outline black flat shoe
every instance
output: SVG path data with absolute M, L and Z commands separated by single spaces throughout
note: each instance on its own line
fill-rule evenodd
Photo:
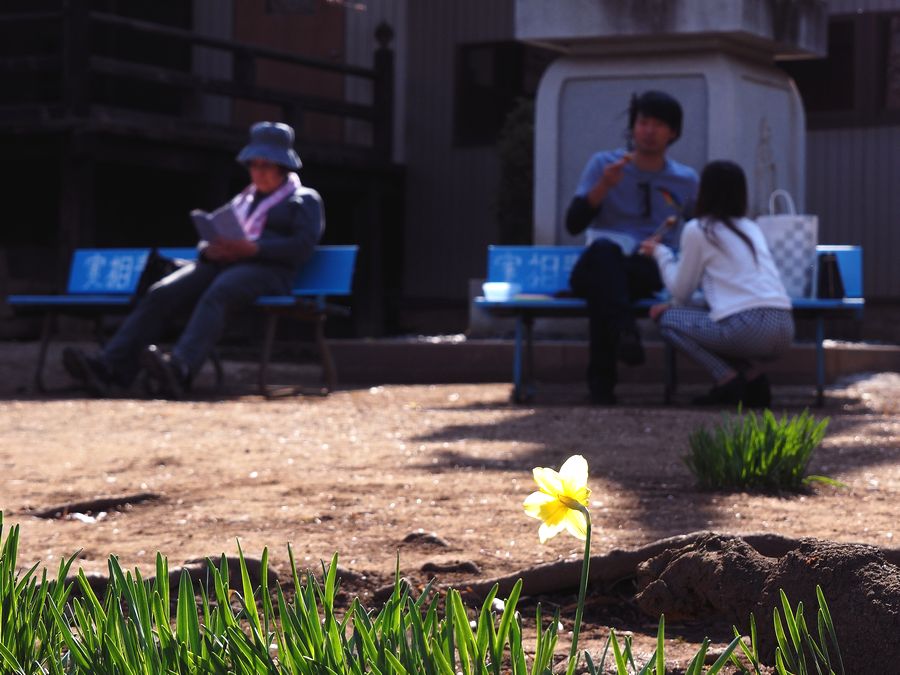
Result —
M 617 401 L 614 393 L 615 383 L 609 379 L 599 378 L 594 379 L 590 379 L 588 383 L 589 395 L 590 404 L 598 406 L 611 406 L 616 405 Z
M 712 387 L 708 393 L 694 398 L 691 402 L 695 405 L 706 406 L 722 405 L 725 404 L 732 405 L 736 405 L 744 403 L 746 398 L 746 383 L 742 375 L 739 375 L 723 384 Z
M 146 370 L 148 377 L 154 381 L 154 391 L 165 398 L 176 400 L 184 399 L 189 389 L 190 379 L 186 371 L 171 354 L 165 352 L 155 345 L 149 345 L 141 355 L 141 364 Z
M 754 408 L 767 408 L 771 407 L 771 389 L 769 381 L 765 374 L 760 374 L 755 378 L 746 382 L 745 387 L 745 397 L 744 402 L 747 407 Z

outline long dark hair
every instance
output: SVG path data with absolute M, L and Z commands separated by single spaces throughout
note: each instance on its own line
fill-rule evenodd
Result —
M 740 238 L 750 249 L 756 263 L 757 255 L 754 245 L 749 237 L 736 226 L 733 219 L 745 217 L 747 207 L 747 187 L 745 175 L 740 166 L 733 162 L 725 160 L 717 160 L 707 164 L 702 171 L 695 211 L 696 218 L 701 219 L 701 226 L 707 238 L 715 244 L 715 236 L 712 230 L 713 224 L 718 221 Z

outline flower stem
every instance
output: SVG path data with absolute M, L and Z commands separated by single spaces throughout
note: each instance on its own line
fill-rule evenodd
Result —
M 578 510 L 585 516 L 586 522 L 586 532 L 585 547 L 579 592 L 570 651 L 566 675 L 573 675 L 578 661 L 578 651 L 577 644 L 580 630 L 589 572 L 591 540 L 591 519 L 587 508 L 578 503 Z

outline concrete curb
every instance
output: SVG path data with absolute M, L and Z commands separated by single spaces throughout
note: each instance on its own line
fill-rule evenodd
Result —
M 501 339 L 466 339 L 460 335 L 445 338 L 427 337 L 334 340 L 330 342 L 341 383 L 422 383 L 507 382 L 511 380 L 514 341 Z M 825 341 L 826 381 L 830 383 L 842 376 L 864 372 L 900 371 L 900 346 Z M 546 340 L 535 343 L 535 376 L 541 382 L 578 382 L 583 379 L 587 361 L 587 342 L 578 340 Z M 772 364 L 768 371 L 771 380 L 777 384 L 815 384 L 815 349 L 813 344 L 796 344 L 788 354 Z M 620 368 L 621 382 L 649 383 L 662 382 L 664 345 L 658 343 L 645 343 L 647 363 L 639 368 Z M 678 361 L 678 380 L 684 383 L 707 383 L 706 373 L 682 356 Z

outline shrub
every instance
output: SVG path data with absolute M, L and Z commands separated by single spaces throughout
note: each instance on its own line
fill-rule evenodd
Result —
M 756 413 L 742 414 L 739 408 L 736 418 L 726 419 L 710 432 L 703 426 L 692 433 L 689 440 L 691 452 L 683 459 L 696 478 L 700 487 L 706 489 L 737 489 L 746 488 L 788 490 L 797 490 L 812 480 L 835 483 L 829 479 L 821 476 L 807 476 L 806 471 L 813 451 L 823 439 L 829 418 L 817 423 L 807 409 L 799 416 L 777 420 L 768 409 L 758 417 Z

